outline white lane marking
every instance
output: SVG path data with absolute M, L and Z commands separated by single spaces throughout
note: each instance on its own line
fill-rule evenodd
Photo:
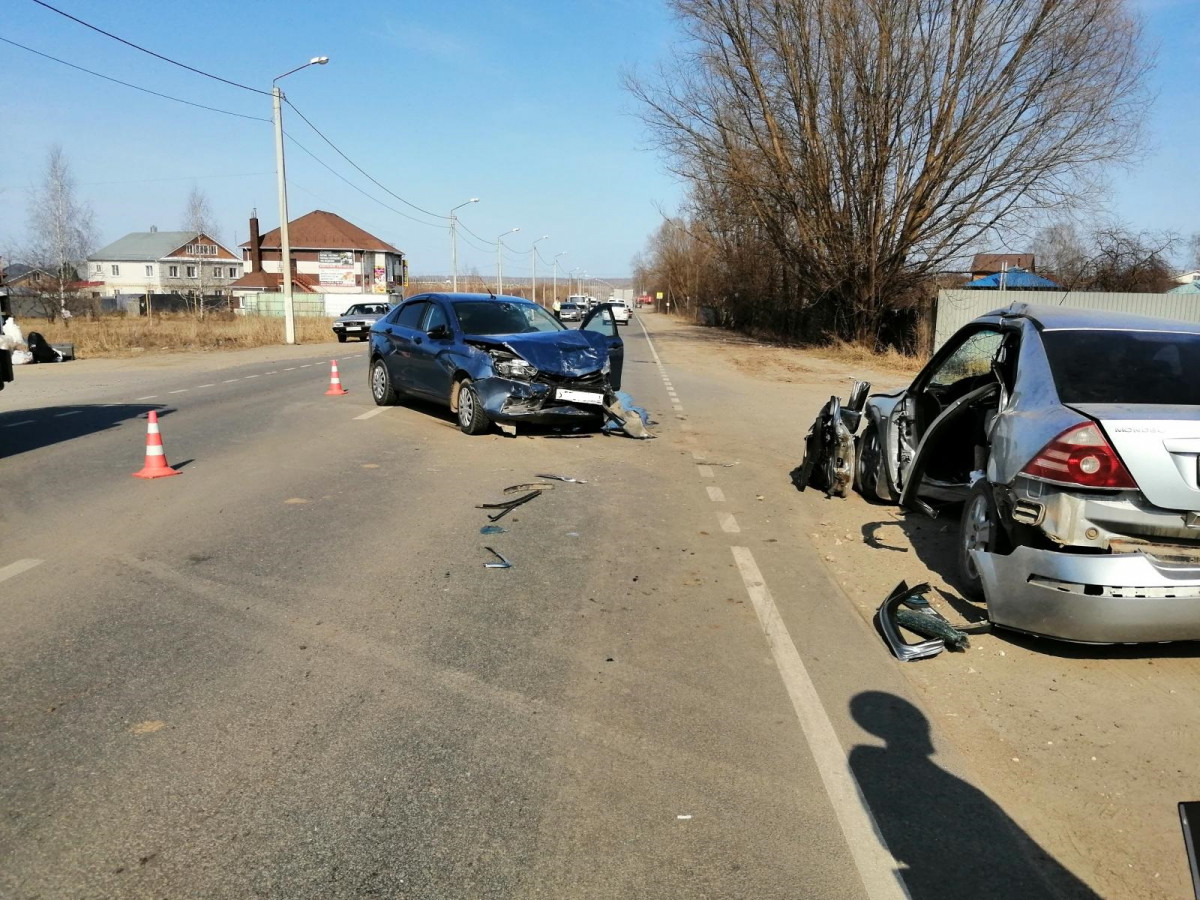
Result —
M 873 815 L 849 766 L 848 761 L 813 683 L 777 609 L 770 592 L 749 548 L 734 546 L 731 550 L 806 739 L 868 897 L 872 900 L 912 900 L 897 873 L 899 866 L 885 843 Z
M 151 399 L 155 399 L 158 395 L 147 395 L 147 396 L 136 398 L 135 402 L 147 400 Z
M 314 364 L 304 364 L 300 366 L 298 367 L 300 368 L 305 368 L 310 367 Z
M 254 375 L 243 376 L 247 379 L 256 378 L 260 376 L 256 374 Z
M 226 384 L 235 382 L 242 379 L 238 378 L 234 378 L 232 379 L 228 379 L 223 381 L 222 384 Z
M 696 465 L 697 474 L 702 478 L 714 478 L 714 469 L 709 465 Z
M 199 385 L 197 389 L 200 389 L 207 388 L 215 386 L 215 384 L 214 383 L 211 383 L 207 384 Z
M 719 524 L 722 530 L 727 533 L 740 533 L 741 529 L 732 513 L 718 512 L 717 516 Z
M 292 371 L 296 369 L 298 367 L 288 367 L 283 370 L 284 371 Z
M 268 375 L 272 375 L 278 373 L 278 370 L 272 370 L 262 374 Z
M 382 413 L 384 413 L 395 407 L 381 406 L 360 415 L 353 417 L 357 420 L 363 420 L 371 418 Z
M 177 390 L 169 391 L 168 394 L 176 394 L 186 392 L 190 389 L 181 389 Z
M 22 559 L 0 568 L 0 582 L 4 581 L 31 569 L 42 563 L 42 559 Z
M 683 407 L 680 403 L 676 402 L 672 404 L 674 411 L 682 411 Z
M 707 486 L 706 490 L 710 500 L 714 502 L 725 502 L 726 498 L 721 488 L 717 486 Z
M 71 410 L 73 411 L 62 412 L 64 413 L 55 414 L 55 417 L 64 417 L 78 414 L 82 412 L 82 410 Z
M 21 425 L 30 424 L 34 423 L 37 420 L 22 420 L 20 421 L 6 424 L 5 427 L 16 427 Z
M 699 461 L 703 461 L 705 458 L 705 454 L 699 451 L 694 450 L 692 453 L 693 459 Z

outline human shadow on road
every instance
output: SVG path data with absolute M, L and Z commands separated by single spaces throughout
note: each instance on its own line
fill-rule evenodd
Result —
M 929 723 L 923 714 L 908 701 L 884 691 L 861 692 L 850 701 L 851 714 L 861 727 L 884 740 L 886 746 L 858 745 L 852 749 L 848 761 L 889 850 L 902 868 L 900 873 L 913 900 L 977 900 L 1023 898 L 1068 898 L 1076 900 L 1099 900 L 1099 896 L 1032 839 L 986 794 L 934 763 Z
M 0 459 L 14 456 L 51 445 L 68 441 L 116 427 L 129 420 L 144 417 L 151 410 L 157 410 L 161 418 L 171 412 L 159 406 L 142 404 L 78 405 L 67 405 L 0 412 Z

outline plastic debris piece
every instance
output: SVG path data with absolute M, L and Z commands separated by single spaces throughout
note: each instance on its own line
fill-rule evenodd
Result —
M 475 508 L 482 509 L 498 509 L 513 508 L 529 501 L 541 493 L 539 489 L 516 499 L 495 503 L 477 504 Z
M 945 641 L 939 638 L 911 644 L 906 642 L 901 635 L 895 618 L 900 605 L 914 593 L 905 581 L 901 581 L 888 595 L 878 609 L 875 618 L 875 623 L 889 648 L 899 661 L 910 661 L 939 655 L 945 648 Z
M 554 489 L 552 484 L 544 483 L 531 483 L 512 485 L 503 489 L 503 493 L 507 495 L 526 491 L 537 490 L 542 491 Z
M 484 564 L 486 568 L 506 569 L 512 567 L 512 563 L 492 547 L 485 547 L 484 549 L 492 553 L 500 562 L 488 562 Z
M 902 608 L 896 612 L 895 619 L 898 625 L 923 637 L 942 639 L 949 649 L 964 650 L 969 646 L 968 635 L 957 629 L 932 608 L 920 612 Z
M 494 534 L 506 533 L 506 528 L 498 525 L 488 525 L 480 528 L 480 533 L 485 535 Z
M 540 474 L 535 474 L 535 477 L 548 479 L 570 483 L 586 484 L 587 482 L 584 480 L 569 476 L 554 474 L 538 473 Z

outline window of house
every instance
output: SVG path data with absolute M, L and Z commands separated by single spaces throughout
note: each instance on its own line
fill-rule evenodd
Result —
M 102 274 L 102 265 L 98 263 L 94 264 L 93 271 L 96 274 Z
M 195 266 L 186 266 L 186 273 L 188 278 L 196 278 L 197 267 Z
M 185 252 L 189 255 L 197 256 L 204 255 L 214 256 L 218 253 L 216 246 L 212 244 L 196 243 L 192 243 L 185 248 Z
M 228 278 L 237 278 L 237 268 L 232 266 L 228 268 Z
M 111 264 L 111 274 L 114 276 L 120 276 L 120 270 L 119 265 L 115 264 Z
M 173 278 L 178 277 L 179 271 L 179 267 L 176 265 L 170 265 L 168 268 L 168 275 Z
M 213 268 L 213 275 L 216 279 L 221 277 L 221 269 L 219 266 Z
M 147 277 L 152 277 L 154 273 L 153 272 L 153 265 L 145 265 L 145 273 Z

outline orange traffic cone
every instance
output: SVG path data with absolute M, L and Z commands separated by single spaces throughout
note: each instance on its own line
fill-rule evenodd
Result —
M 330 388 L 324 394 L 336 396 L 350 393 L 342 387 L 339 375 L 337 361 L 333 360 L 331 364 Z
M 158 423 L 157 411 L 151 410 L 148 417 L 148 423 L 144 466 L 142 470 L 133 473 L 133 477 L 150 479 L 182 474 L 169 466 L 166 460 Z

